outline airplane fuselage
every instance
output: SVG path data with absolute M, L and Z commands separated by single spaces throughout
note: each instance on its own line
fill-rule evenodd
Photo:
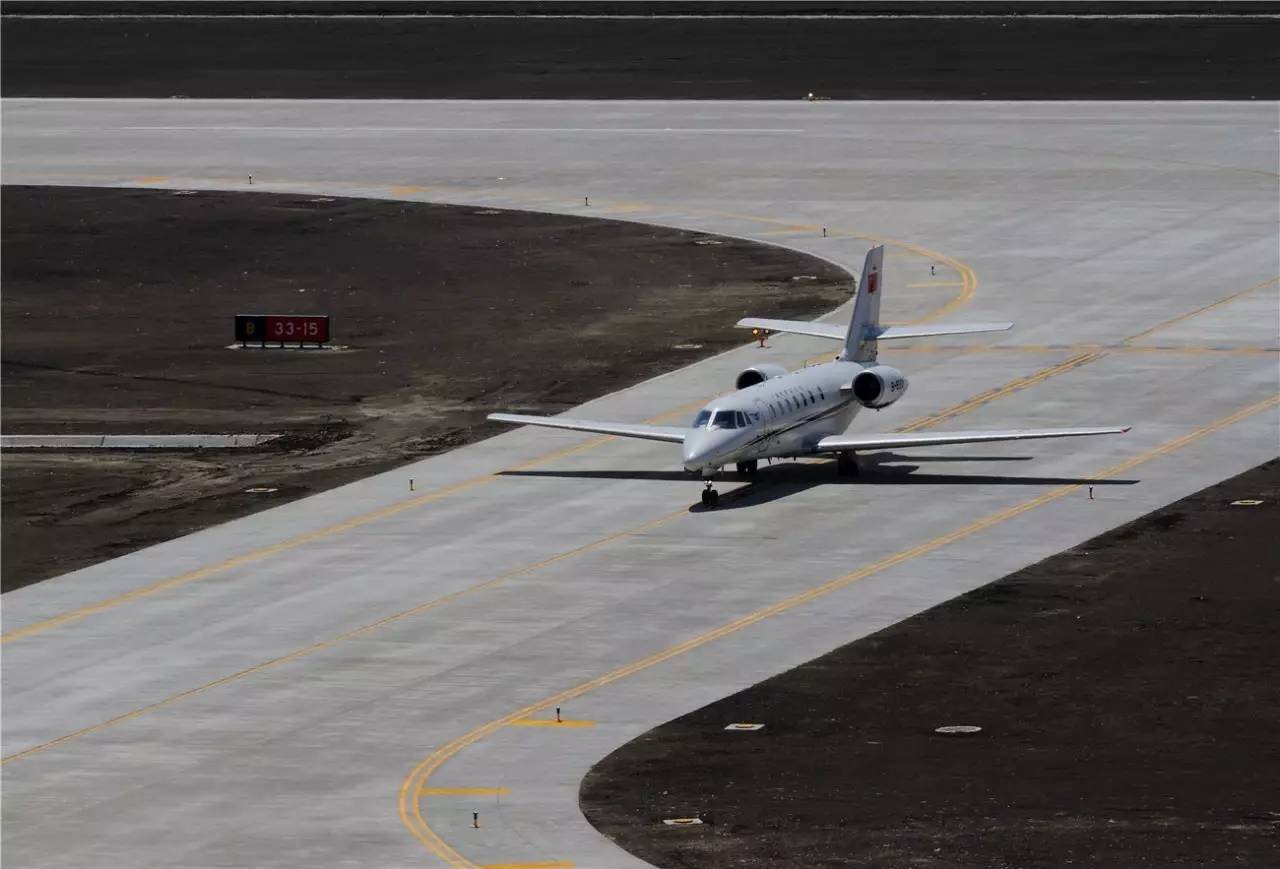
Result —
M 780 366 L 766 361 L 741 371 L 734 385 L 740 388 L 705 405 L 688 428 L 670 425 L 495 413 L 488 418 L 496 421 L 682 444 L 684 469 L 707 478 L 701 504 L 714 508 L 719 497 L 710 480 L 724 467 L 736 464 L 742 473 L 751 474 L 762 459 L 834 454 L 838 474 L 856 476 L 858 451 L 1118 434 L 1129 430 L 1127 426 L 930 432 L 850 433 L 849 429 L 859 408 L 884 408 L 899 400 L 907 390 L 907 379 L 901 371 L 877 361 L 880 341 L 1006 331 L 1013 323 L 928 324 L 912 326 L 883 326 L 880 322 L 880 302 L 883 296 L 883 244 L 867 251 L 848 327 L 831 323 L 752 318 L 738 320 L 738 327 L 811 336 L 844 342 L 837 359 L 788 373 Z
M 838 360 L 808 367 L 761 382 L 715 399 L 700 412 L 684 441 L 683 462 L 687 471 L 710 476 L 726 465 L 768 458 L 790 457 L 810 453 L 821 438 L 845 433 L 861 406 L 848 387 L 856 376 L 870 366 L 850 361 Z

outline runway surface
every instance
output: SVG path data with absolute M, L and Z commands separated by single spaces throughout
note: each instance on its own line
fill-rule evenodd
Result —
M 1239 104 L 949 104 L 9 101 L 4 102 L 4 174 L 6 182 L 248 188 L 343 193 L 611 216 L 747 236 L 816 253 L 854 269 L 872 240 L 889 240 L 884 311 L 894 321 L 1016 319 L 1005 335 L 886 348 L 881 357 L 907 371 L 912 388 L 897 406 L 858 418 L 861 431 L 1132 423 L 1129 435 L 1062 443 L 920 451 L 928 483 L 862 486 L 761 484 L 716 512 L 702 512 L 670 446 L 523 430 L 3 596 L 4 849 L 10 866 L 641 865 L 591 829 L 576 807 L 579 779 L 594 761 L 648 728 L 1095 535 L 1276 455 L 1276 106 Z M 747 346 L 575 409 L 575 416 L 681 422 L 749 364 L 767 360 L 794 366 L 836 351 L 827 341 L 776 337 L 767 351 Z

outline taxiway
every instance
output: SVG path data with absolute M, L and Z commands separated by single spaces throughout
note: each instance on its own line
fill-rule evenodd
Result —
M 5 855 L 11 866 L 569 865 L 603 867 L 642 865 L 592 830 L 577 809 L 578 782 L 591 763 L 648 728 L 999 577 L 1276 455 L 1276 157 L 1274 104 L 645 103 L 154 101 L 5 100 L 3 170 L 9 182 L 235 189 L 262 189 L 428 200 L 607 216 L 750 237 L 815 253 L 854 269 L 873 240 L 887 240 L 886 318 L 1017 320 L 1016 330 L 994 339 L 922 342 L 881 352 L 912 379 L 908 396 L 888 410 L 858 416 L 861 428 L 1134 425 L 1122 438 L 947 450 L 951 462 L 879 457 L 939 469 L 920 485 L 768 484 L 705 513 L 670 446 L 525 429 L 5 595 L 3 648 Z M 573 414 L 603 419 L 679 421 L 729 386 L 740 368 L 764 360 L 795 366 L 837 349 L 817 339 L 775 337 L 765 351 L 750 345 L 589 403 Z M 577 726 L 551 725 L 556 705 Z

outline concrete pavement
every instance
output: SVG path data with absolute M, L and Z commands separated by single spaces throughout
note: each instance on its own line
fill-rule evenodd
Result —
M 793 246 L 855 269 L 872 239 L 891 239 L 884 306 L 888 319 L 1016 319 L 1013 333 L 886 348 L 882 356 L 908 373 L 912 388 L 897 406 L 858 418 L 859 429 L 1133 424 L 1129 435 L 1050 444 L 924 450 L 868 460 L 918 465 L 927 483 L 848 485 L 806 469 L 712 513 L 695 508 L 699 484 L 682 479 L 670 446 L 524 429 L 3 596 L 4 851 L 12 866 L 492 865 L 546 861 L 603 867 L 637 865 L 588 826 L 577 809 L 577 782 L 593 761 L 647 728 L 1069 546 L 1276 455 L 1276 106 L 1235 104 L 1008 104 L 24 101 L 3 102 L 5 182 L 291 190 L 517 207 L 677 225 Z M 622 420 L 681 420 L 755 361 L 795 365 L 837 349 L 820 340 L 775 336 L 766 351 L 747 346 L 587 404 L 572 414 Z M 582 727 L 524 723 L 554 717 L 554 705 Z

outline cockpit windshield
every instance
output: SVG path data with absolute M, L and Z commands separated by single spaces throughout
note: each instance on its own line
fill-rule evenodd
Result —
M 740 411 L 726 410 L 702 410 L 697 415 L 692 424 L 692 428 L 699 429 L 705 427 L 712 429 L 728 429 L 747 428 L 756 422 L 759 418 L 758 414 Z

